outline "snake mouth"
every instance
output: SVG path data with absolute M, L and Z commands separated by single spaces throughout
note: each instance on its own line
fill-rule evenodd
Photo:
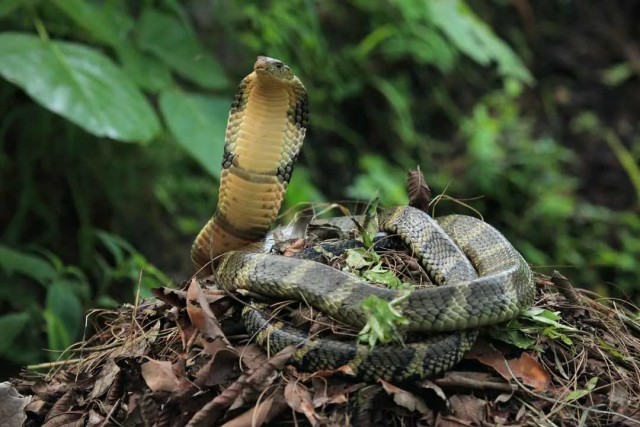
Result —
M 271 58 L 264 56 L 258 56 L 256 61 L 254 65 L 254 71 L 263 73 L 267 73 L 269 68 L 269 64 L 275 60 Z

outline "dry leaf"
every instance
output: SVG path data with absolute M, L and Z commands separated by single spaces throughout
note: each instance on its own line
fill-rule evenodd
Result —
M 238 357 L 237 353 L 228 351 L 227 349 L 222 349 L 216 353 L 214 357 L 196 372 L 194 383 L 199 387 L 210 387 L 226 383 L 236 378 L 237 374 L 236 370 Z
M 366 383 L 361 383 L 351 384 L 343 381 L 333 384 L 328 383 L 329 380 L 314 376 L 312 379 L 312 390 L 314 391 L 314 395 L 312 401 L 315 408 L 328 404 L 340 404 L 348 402 L 349 395 L 360 389 L 366 385 Z
M 428 213 L 429 204 L 431 200 L 431 191 L 426 182 L 419 167 L 415 170 L 409 170 L 407 174 L 407 185 L 409 200 L 409 205 Z
M 448 407 L 449 407 L 449 403 L 445 394 L 441 387 L 440 387 L 430 380 L 426 379 L 419 382 L 419 385 L 423 388 L 433 391 L 442 401 L 441 403 Z
M 507 361 L 502 353 L 486 342 L 481 342 L 473 348 L 472 352 L 467 355 L 467 358 L 475 359 L 486 365 L 491 367 L 497 371 L 502 377 L 509 381 L 515 376 L 521 380 L 524 384 L 532 387 L 534 392 L 540 392 L 546 390 L 551 380 L 549 373 L 532 356 L 524 351 L 518 359 L 511 359 Z
M 121 372 L 121 370 L 116 364 L 113 359 L 114 358 L 109 358 L 105 363 L 101 372 L 103 374 L 98 376 L 90 393 L 88 398 L 94 399 L 104 395 L 111 386 L 117 374 Z
M 511 370 L 515 376 L 521 378 L 524 384 L 533 387 L 534 391 L 539 392 L 544 391 L 548 386 L 551 380 L 550 375 L 538 361 L 527 352 L 521 354 L 520 358 L 516 359 L 511 359 L 508 363 Z
M 392 395 L 395 403 L 411 411 L 416 411 L 424 415 L 430 413 L 430 411 L 422 399 L 412 393 L 391 384 L 381 379 L 379 381 L 384 389 L 388 394 Z
M 232 404 L 230 409 L 235 409 L 252 400 L 255 394 L 260 392 L 270 385 L 276 377 L 275 373 L 283 369 L 291 357 L 295 352 L 295 346 L 288 346 L 269 359 L 258 369 L 249 376 L 247 378 L 245 382 L 248 387 L 243 388 L 238 396 Z
M 214 425 L 217 420 L 223 415 L 224 409 L 229 407 L 237 398 L 246 385 L 247 375 L 241 375 L 235 382 L 228 387 L 220 394 L 215 397 L 192 416 L 187 425 L 187 427 L 197 427 Z
M 471 395 L 461 394 L 451 396 L 450 401 L 451 409 L 457 418 L 467 421 L 472 425 L 483 425 L 486 417 L 486 410 L 487 402 L 484 400 Z
M 20 395 L 16 389 L 8 382 L 0 383 L 0 420 L 10 426 L 21 426 L 26 418 L 24 411 L 25 406 L 30 403 L 32 396 L 27 396 L 27 397 Z
M 255 371 L 261 367 L 267 361 L 267 357 L 265 352 L 258 344 L 253 343 L 245 345 L 236 347 L 236 350 L 239 355 L 242 362 L 251 372 Z
M 208 303 L 197 280 L 194 278 L 191 283 L 187 292 L 187 312 L 192 323 L 200 332 L 202 336 L 202 344 L 206 351 L 213 356 L 219 351 L 225 349 L 235 354 L 235 349 L 230 345 Z
M 285 247 L 283 252 L 283 256 L 290 257 L 294 256 L 306 247 L 305 246 L 306 241 L 303 239 L 298 239 L 290 243 Z
M 320 418 L 315 411 L 311 399 L 311 395 L 306 387 L 302 384 L 296 381 L 291 381 L 285 386 L 284 393 L 285 400 L 290 408 L 299 413 L 303 413 L 306 417 L 312 426 L 317 425 Z
M 281 388 L 275 394 L 260 402 L 255 406 L 237 417 L 222 425 L 222 427 L 257 427 L 262 425 L 269 421 L 284 410 L 288 406 L 280 393 L 282 393 Z
M 173 369 L 173 364 L 169 361 L 158 361 L 152 359 L 141 365 L 141 373 L 148 387 L 155 392 L 161 391 L 176 392 L 188 389 L 190 386 L 189 382 L 183 379 L 178 378 Z

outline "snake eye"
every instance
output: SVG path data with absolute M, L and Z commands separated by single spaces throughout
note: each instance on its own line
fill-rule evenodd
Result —
M 283 68 L 284 64 L 281 62 L 276 62 L 275 64 L 276 68 L 281 69 Z

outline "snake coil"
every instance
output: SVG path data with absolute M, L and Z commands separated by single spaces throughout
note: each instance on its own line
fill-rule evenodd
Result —
M 371 294 L 389 302 L 401 296 L 402 291 L 376 287 L 352 275 L 313 261 L 296 259 L 256 251 L 247 245 L 262 238 L 275 221 L 306 131 L 308 120 L 307 96 L 303 85 L 281 61 L 259 56 L 253 72 L 243 80 L 231 108 L 227 130 L 217 212 L 197 236 L 192 248 L 192 260 L 198 269 L 215 260 L 217 284 L 229 292 L 245 290 L 268 297 L 301 300 L 321 310 L 335 319 L 361 328 L 367 319 L 362 303 Z M 402 347 L 387 345 L 371 349 L 356 343 L 309 337 L 301 331 L 271 320 L 255 307 L 244 309 L 243 320 L 248 331 L 262 345 L 276 352 L 290 344 L 299 347 L 291 360 L 306 370 L 333 369 L 346 365 L 355 376 L 367 380 L 385 379 L 399 381 L 422 378 L 444 371 L 459 361 L 475 341 L 478 327 L 499 323 L 513 318 L 532 303 L 534 296 L 533 274 L 526 262 L 501 233 L 481 220 L 463 215 L 452 215 L 434 220 L 423 212 L 409 206 L 384 210 L 379 216 L 380 229 L 403 239 L 438 286 L 413 291 L 398 308 L 409 322 L 405 327 L 408 331 L 428 332 L 432 334 L 420 342 Z

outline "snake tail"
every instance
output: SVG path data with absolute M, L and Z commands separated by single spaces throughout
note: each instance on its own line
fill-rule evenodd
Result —
M 304 139 L 309 120 L 307 91 L 303 85 L 286 64 L 276 59 L 259 56 L 254 66 L 253 72 L 242 80 L 231 107 L 227 125 L 218 199 L 217 211 L 196 237 L 191 249 L 191 260 L 198 271 L 221 254 L 234 250 L 261 239 L 272 226 L 280 209 L 293 169 Z

